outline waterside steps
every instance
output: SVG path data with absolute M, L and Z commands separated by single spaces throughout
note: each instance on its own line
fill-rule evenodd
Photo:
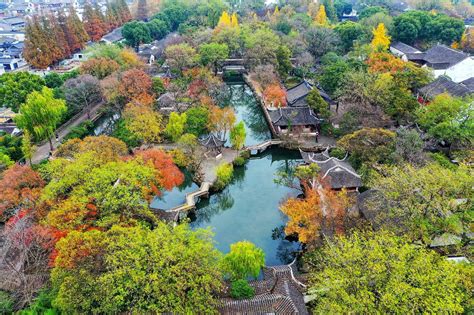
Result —
M 167 210 L 153 209 L 151 210 L 155 210 L 155 213 L 159 214 L 163 219 L 176 222 L 179 218 L 180 213 L 188 211 L 194 209 L 198 200 L 202 196 L 209 197 L 209 190 L 212 184 L 208 182 L 202 182 L 202 183 L 198 190 L 191 192 L 186 194 L 184 203 L 176 207 Z

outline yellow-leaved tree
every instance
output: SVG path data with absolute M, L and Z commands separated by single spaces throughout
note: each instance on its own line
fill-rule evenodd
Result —
M 377 27 L 372 31 L 373 35 L 373 40 L 372 38 L 371 46 L 373 50 L 378 52 L 385 51 L 389 48 L 390 44 L 391 37 L 387 34 L 387 30 L 384 24 L 383 23 L 379 23 Z
M 239 25 L 237 13 L 234 12 L 231 17 L 231 27 L 239 27 Z
M 227 11 L 223 11 L 220 18 L 219 19 L 219 23 L 218 21 L 217 27 L 222 27 L 231 26 L 231 18 Z
M 327 26 L 329 25 L 329 21 L 326 13 L 325 6 L 322 4 L 321 4 L 317 13 L 314 20 L 317 25 Z

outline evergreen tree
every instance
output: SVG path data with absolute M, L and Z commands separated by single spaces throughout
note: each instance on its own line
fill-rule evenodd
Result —
M 334 4 L 334 0 L 324 0 L 320 3 L 323 5 L 324 5 L 327 15 L 330 21 L 334 23 L 338 21 L 337 14 Z

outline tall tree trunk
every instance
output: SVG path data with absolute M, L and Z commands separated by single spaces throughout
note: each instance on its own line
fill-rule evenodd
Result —
M 50 137 L 48 138 L 50 146 L 50 150 L 53 151 L 54 149 L 54 147 L 52 141 L 52 137 Z

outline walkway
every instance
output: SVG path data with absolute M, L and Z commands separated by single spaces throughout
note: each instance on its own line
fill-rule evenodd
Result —
M 284 142 L 281 140 L 280 140 L 271 139 L 255 145 L 247 146 L 246 148 L 251 154 L 253 150 L 254 151 L 257 151 L 257 154 L 262 152 L 266 150 L 269 147 L 274 145 L 278 145 Z
M 201 171 L 203 175 L 203 181 L 206 182 L 214 183 L 217 178 L 216 172 L 216 168 L 221 164 L 226 163 L 232 163 L 235 159 L 238 156 L 239 152 L 230 148 L 223 148 L 222 155 L 219 159 L 213 158 L 208 158 L 203 161 L 201 165 Z
M 77 114 L 67 122 L 58 128 L 56 131 L 59 137 L 59 141 L 56 141 L 56 139 L 53 139 L 53 147 L 56 149 L 61 143 L 64 138 L 71 130 L 73 128 L 77 126 L 81 123 L 88 119 L 87 112 L 82 112 Z M 49 141 L 48 141 L 38 146 L 32 159 L 32 163 L 36 164 L 41 162 L 49 157 L 50 147 Z M 101 116 L 100 109 L 104 103 L 99 103 L 90 110 L 91 121 L 94 121 Z

